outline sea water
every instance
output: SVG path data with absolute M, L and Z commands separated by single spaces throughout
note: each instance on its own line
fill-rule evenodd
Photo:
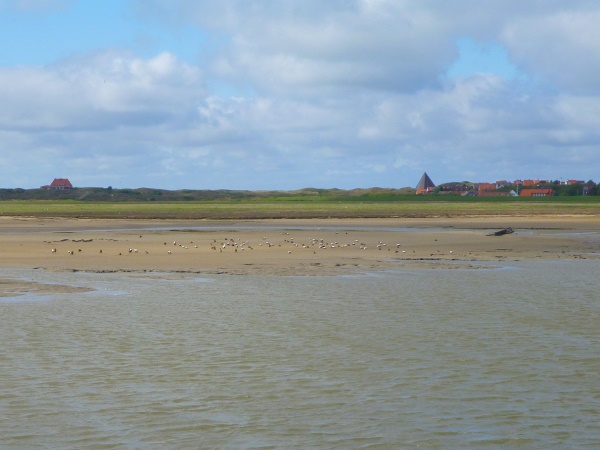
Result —
M 597 260 L 519 262 L 477 269 L 398 270 L 325 277 L 244 276 L 138 273 L 53 273 L 36 270 L 1 270 L 0 276 L 94 288 L 93 292 L 44 296 L 35 294 L 0 299 L 0 449 L 174 449 L 325 448 L 329 449 L 388 448 L 595 448 L 600 442 L 600 284 Z

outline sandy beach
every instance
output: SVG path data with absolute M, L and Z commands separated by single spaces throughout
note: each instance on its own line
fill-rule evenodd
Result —
M 74 219 L 0 218 L 0 267 L 39 269 L 51 271 L 230 274 L 235 275 L 334 275 L 395 268 L 427 269 L 446 268 L 477 268 L 491 266 L 500 262 L 536 259 L 600 259 L 600 218 L 596 216 L 539 217 L 469 217 L 422 219 L 364 219 L 236 221 L 100 220 Z M 0 293 L 42 289 L 42 286 L 28 286 L 22 282 L 3 279 L 0 283 Z M 511 226 L 515 233 L 493 237 L 493 232 Z M 69 287 L 52 286 L 52 290 L 69 292 Z

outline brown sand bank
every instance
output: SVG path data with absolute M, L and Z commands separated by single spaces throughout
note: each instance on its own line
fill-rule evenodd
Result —
M 482 263 L 535 259 L 553 259 L 600 258 L 600 216 L 562 216 L 558 217 L 496 217 L 421 219 L 368 219 L 231 221 L 136 221 L 116 220 L 0 218 L 0 268 L 42 268 L 47 270 L 108 272 L 131 271 L 249 274 L 312 275 L 339 274 L 399 267 L 418 268 L 475 267 Z M 510 226 L 516 233 L 503 236 L 489 236 L 491 232 Z

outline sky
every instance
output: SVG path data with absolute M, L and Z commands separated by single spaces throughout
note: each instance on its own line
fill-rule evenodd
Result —
M 123 188 L 289 190 L 305 188 L 415 188 L 424 171 L 436 182 L 532 179 L 600 181 L 600 3 L 595 0 L 485 0 L 35 0 L 0 0 L 0 188 L 36 188 L 58 178 L 69 178 L 74 186 Z

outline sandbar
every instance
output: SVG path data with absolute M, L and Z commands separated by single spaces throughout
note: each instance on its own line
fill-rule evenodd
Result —
M 600 217 L 595 215 L 580 216 L 506 217 L 470 217 L 411 219 L 295 219 L 236 221 L 162 220 L 60 219 L 0 217 L 0 268 L 24 268 L 51 271 L 189 273 L 211 274 L 308 276 L 313 275 L 333 275 L 401 268 L 420 269 L 495 267 L 511 261 L 542 259 L 600 259 Z M 514 233 L 501 236 L 491 236 L 492 232 L 512 226 Z

